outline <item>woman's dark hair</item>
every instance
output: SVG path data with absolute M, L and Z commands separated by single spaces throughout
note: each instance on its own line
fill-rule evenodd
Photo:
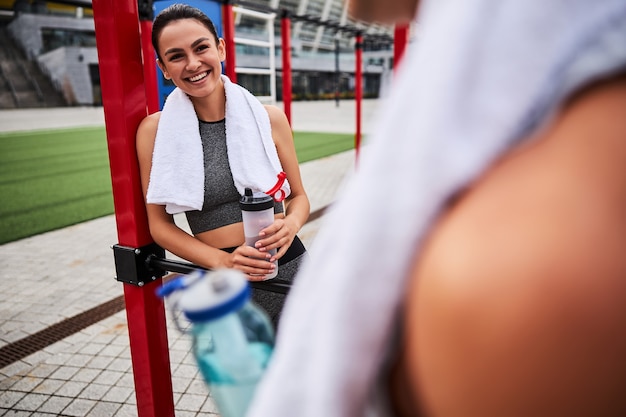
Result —
M 172 4 L 160 12 L 156 17 L 153 23 L 152 30 L 152 45 L 157 54 L 157 57 L 161 60 L 160 52 L 158 48 L 158 39 L 163 29 L 171 22 L 183 19 L 195 19 L 204 25 L 214 36 L 216 43 L 219 43 L 219 37 L 213 21 L 203 12 L 201 10 L 186 4 Z

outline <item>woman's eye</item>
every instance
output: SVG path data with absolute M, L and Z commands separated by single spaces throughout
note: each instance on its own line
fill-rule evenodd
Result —
M 183 55 L 181 54 L 174 54 L 170 56 L 170 61 L 174 61 L 179 59 L 183 57 Z
M 197 49 L 198 53 L 199 52 L 203 51 L 209 48 L 209 46 L 207 45 L 199 45 Z

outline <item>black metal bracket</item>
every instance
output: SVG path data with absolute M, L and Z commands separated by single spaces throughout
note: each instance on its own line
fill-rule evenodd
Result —
M 113 245 L 114 256 L 116 269 L 116 280 L 122 282 L 138 286 L 143 286 L 148 283 L 155 281 L 165 275 L 167 271 L 153 266 L 147 261 L 152 257 L 165 257 L 165 250 L 157 245 L 156 242 L 139 248 L 135 248 L 118 245 Z
M 188 274 L 196 270 L 208 270 L 205 268 L 191 263 L 175 260 L 165 258 L 165 250 L 155 243 L 139 248 L 126 247 L 117 244 L 113 246 L 116 269 L 116 280 L 141 287 L 162 277 L 169 272 Z M 287 294 L 291 287 L 291 282 L 283 280 L 274 279 L 267 281 L 250 282 L 251 287 L 260 290 L 283 294 Z

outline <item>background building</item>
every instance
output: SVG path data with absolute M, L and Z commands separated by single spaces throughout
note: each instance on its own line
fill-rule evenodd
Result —
M 364 97 L 377 97 L 384 92 L 392 67 L 393 28 L 374 25 L 363 25 L 350 19 L 343 0 L 250 0 L 234 6 L 236 53 L 237 81 L 259 96 L 270 102 L 282 99 L 281 83 L 282 73 L 280 22 L 281 12 L 292 17 L 291 36 L 293 100 L 349 98 L 353 96 L 355 64 L 355 33 L 360 30 L 364 36 L 363 73 Z M 65 105 L 101 105 L 100 84 L 91 0 L 0 0 L 0 108 L 60 106 Z M 215 9 L 220 4 L 204 0 L 179 0 L 198 7 Z M 177 0 L 154 0 L 153 9 L 157 12 Z M 159 87 L 164 95 L 173 87 L 160 78 Z

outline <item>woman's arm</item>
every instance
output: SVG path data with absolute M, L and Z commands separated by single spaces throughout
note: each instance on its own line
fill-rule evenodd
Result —
M 401 368 L 406 372 L 405 379 L 425 416 L 506 417 L 523 416 L 626 416 L 626 255 L 626 76 L 589 87 L 574 97 L 544 133 L 507 155 L 466 192 L 435 226 L 414 264 L 407 295 Z
M 239 269 L 248 274 L 267 274 L 272 271 L 267 269 L 271 264 L 265 261 L 261 261 L 253 258 L 258 252 L 244 245 L 231 254 L 209 245 L 197 239 L 180 228 L 175 224 L 173 216 L 167 213 L 164 205 L 146 204 L 150 232 L 155 242 L 168 251 L 192 263 L 208 268 L 215 268 L 222 267 Z M 145 198 L 147 192 L 151 169 L 154 144 L 160 113 L 156 113 L 145 118 L 137 129 L 136 145 L 143 193 Z
M 310 204 L 302 182 L 299 166 L 295 149 L 291 127 L 283 111 L 274 106 L 266 107 L 270 119 L 272 130 L 272 136 L 277 149 L 279 159 L 289 182 L 292 194 L 285 200 L 285 219 L 277 219 L 274 224 L 263 231 L 268 237 L 257 242 L 259 249 L 263 251 L 280 248 L 276 255 L 276 259 L 282 257 L 293 241 L 297 233 L 305 223 L 310 213 Z

